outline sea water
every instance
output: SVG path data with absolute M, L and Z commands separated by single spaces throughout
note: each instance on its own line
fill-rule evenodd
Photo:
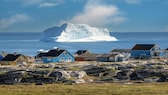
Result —
M 31 56 L 35 56 L 36 55 L 38 50 L 41 49 L 47 49 L 45 50 L 51 49 L 54 47 L 58 47 L 64 49 L 66 49 L 72 53 L 74 53 L 78 50 L 81 49 L 85 49 L 89 50 L 94 53 L 110 53 L 111 50 L 116 49 L 130 49 L 136 44 L 157 44 L 163 49 L 164 49 L 168 48 L 168 42 L 167 44 L 168 38 L 168 32 L 122 32 L 124 33 L 118 32 L 111 32 L 111 36 L 117 37 L 118 41 L 104 42 L 73 42 L 75 43 L 69 42 L 60 43 L 56 42 L 43 42 L 38 40 L 42 37 L 42 33 L 16 33 L 10 32 L 12 33 L 0 33 L 0 52 L 3 51 L 10 53 L 16 52 L 24 54 Z

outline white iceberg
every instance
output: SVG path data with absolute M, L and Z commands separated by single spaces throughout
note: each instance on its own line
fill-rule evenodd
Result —
M 49 28 L 44 31 L 43 36 L 41 39 L 41 41 L 45 41 L 58 42 L 90 42 L 107 41 L 117 41 L 117 39 L 115 37 L 111 36 L 110 35 L 109 31 L 107 29 L 103 28 L 90 27 L 89 25 L 85 24 L 74 24 L 66 23 L 64 24 L 60 27 L 53 27 Z

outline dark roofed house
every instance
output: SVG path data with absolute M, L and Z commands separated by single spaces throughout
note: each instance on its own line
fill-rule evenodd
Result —
M 88 50 L 79 50 L 75 52 L 76 57 L 77 56 L 83 54 L 88 54 L 92 53 Z
M 119 62 L 126 61 L 125 57 L 121 54 L 101 54 L 98 56 L 98 60 L 96 61 L 105 62 Z
M 82 54 L 75 57 L 75 60 L 78 61 L 97 61 L 97 56 L 98 58 L 99 54 L 89 53 L 91 54 Z
M 49 50 L 48 52 L 43 53 L 43 52 L 38 54 L 36 57 L 37 59 L 41 58 L 44 63 L 60 62 L 74 62 L 74 56 L 66 50 L 58 49 L 51 49 L 53 50 Z
M 92 61 L 107 62 L 118 62 L 125 61 L 125 59 L 123 55 L 119 54 L 96 54 L 90 53 L 92 54 L 83 54 L 75 57 L 75 60 L 78 61 Z
M 19 54 L 7 54 L 0 62 L 1 65 L 14 65 L 21 64 L 25 62 L 27 63 L 28 62 L 28 58 L 26 56 Z
M 164 55 L 163 52 L 160 47 L 156 44 L 136 44 L 131 50 L 131 56 L 132 58 L 141 59 L 155 58 L 159 58 Z

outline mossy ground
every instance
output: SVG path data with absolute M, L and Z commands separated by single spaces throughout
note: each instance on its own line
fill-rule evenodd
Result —
M 89 84 L 82 84 L 74 85 L 56 84 L 50 84 L 38 85 L 32 84 L 26 85 L 20 84 L 22 85 L 0 85 L 0 95 L 167 95 L 168 91 L 168 83 L 135 83 L 131 84 L 115 83 L 93 83 Z

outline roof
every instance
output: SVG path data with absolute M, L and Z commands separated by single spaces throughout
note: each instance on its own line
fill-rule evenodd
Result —
M 127 53 L 131 52 L 131 49 L 115 49 L 110 52 L 117 52 L 124 53 L 122 52 Z
M 88 50 L 79 50 L 74 54 L 82 55 L 80 54 L 90 53 L 90 51 Z
M 19 57 L 22 55 L 20 54 L 9 54 L 5 56 L 1 61 L 14 61 Z
M 153 48 L 156 44 L 137 44 L 131 49 L 134 50 L 149 50 Z
M 40 53 L 36 56 L 41 57 L 56 57 L 63 53 L 63 52 L 67 50 L 62 50 L 54 49 L 52 50 L 51 50 L 45 53 Z
M 101 54 L 97 57 L 113 57 L 119 54 Z
M 83 54 L 76 57 L 90 58 L 105 57 L 113 57 L 119 54 Z
M 91 53 L 93 54 L 84 54 L 76 56 L 78 57 L 82 57 L 89 58 L 87 57 L 94 58 L 95 58 L 99 56 L 99 54 L 95 54 Z

